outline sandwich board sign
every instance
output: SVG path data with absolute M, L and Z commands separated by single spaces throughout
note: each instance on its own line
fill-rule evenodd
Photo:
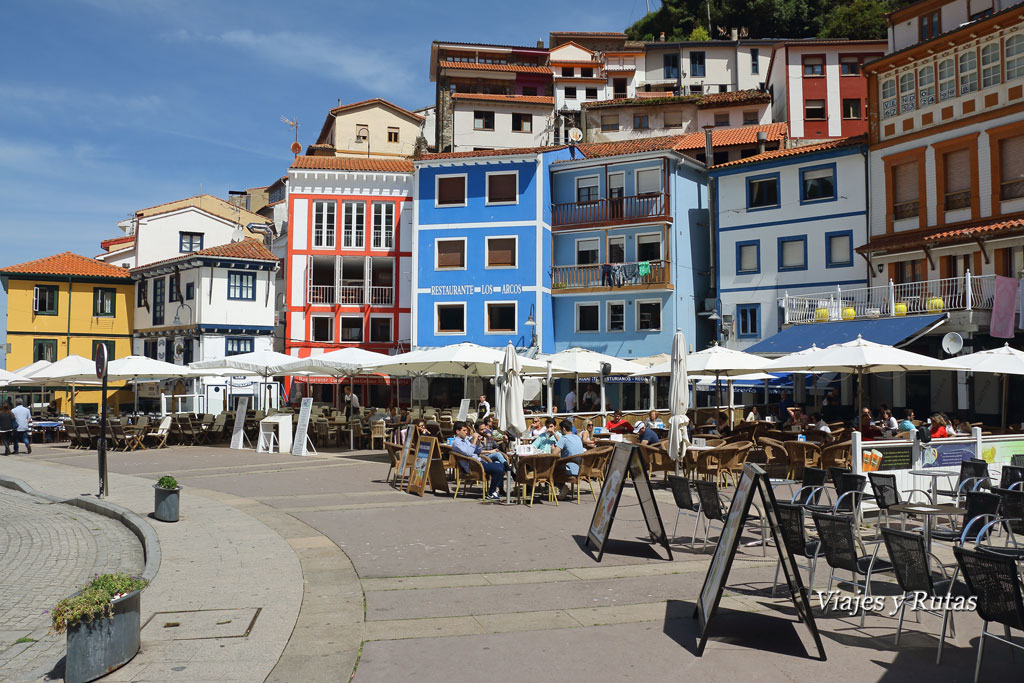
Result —
M 300 410 L 291 449 L 291 454 L 297 456 L 307 456 L 308 429 L 313 401 L 313 397 L 305 397 L 301 399 Z
M 784 541 L 777 513 L 774 494 L 764 470 L 755 464 L 746 464 L 732 500 L 727 518 L 697 602 L 694 617 L 698 619 L 700 635 L 697 656 L 702 655 L 710 633 L 710 623 L 719 604 L 732 563 L 739 545 L 741 533 L 756 493 L 760 496 L 762 507 L 771 531 L 798 619 L 806 624 L 811 633 L 822 661 L 826 660 L 823 645 L 811 610 L 811 606 L 794 558 Z
M 639 502 L 652 542 L 662 544 L 668 553 L 668 559 L 672 561 L 672 553 L 664 526 L 651 487 L 647 472 L 640 457 L 638 448 L 632 442 L 619 442 L 615 445 L 585 543 L 596 550 L 598 563 L 603 558 L 604 548 L 621 498 L 626 477 L 632 478 Z
M 414 426 L 410 426 L 407 431 L 405 439 L 401 449 L 397 471 L 393 482 L 393 486 L 401 490 L 405 482 L 405 475 L 408 459 L 411 453 L 416 453 L 415 444 L 417 440 L 418 432 Z
M 414 454 L 415 458 L 407 489 L 407 492 L 418 495 L 422 497 L 428 484 L 433 491 L 449 492 L 439 442 L 435 437 L 420 436 L 415 445 Z
M 236 409 L 235 420 L 233 425 L 231 442 L 230 443 L 230 448 L 235 449 L 243 449 L 243 439 L 245 438 L 244 429 L 245 418 L 248 406 L 248 396 L 242 396 L 239 399 Z

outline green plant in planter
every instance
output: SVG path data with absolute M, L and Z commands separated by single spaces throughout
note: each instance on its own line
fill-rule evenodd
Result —
M 179 487 L 178 483 L 175 478 L 169 475 L 164 475 L 158 480 L 157 485 L 160 489 L 174 490 Z
M 147 580 L 123 573 L 98 575 L 77 594 L 63 599 L 57 603 L 52 613 L 51 634 L 60 634 L 83 621 L 90 621 L 94 618 L 113 615 L 113 599 L 118 596 L 144 589 L 148 584 Z

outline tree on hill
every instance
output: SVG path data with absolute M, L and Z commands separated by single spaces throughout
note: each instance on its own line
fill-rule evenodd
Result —
M 822 20 L 819 36 L 823 38 L 875 39 L 885 39 L 887 35 L 886 13 L 895 9 L 891 4 L 880 0 L 852 0 L 852 2 L 842 4 L 836 7 Z
M 702 26 L 698 25 L 693 30 L 688 37 L 687 40 L 693 42 L 700 42 L 709 41 L 710 37 L 706 29 Z

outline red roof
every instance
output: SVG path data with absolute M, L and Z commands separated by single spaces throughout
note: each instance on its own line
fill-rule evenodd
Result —
M 855 137 L 833 140 L 823 143 L 771 150 L 764 153 L 733 161 L 715 165 L 714 168 L 729 167 L 768 160 L 788 157 L 851 146 L 866 144 L 866 136 L 857 136 Z
M 161 261 L 144 265 L 133 269 L 133 272 L 143 271 L 153 267 L 179 261 L 184 261 L 195 257 L 206 256 L 252 260 L 279 261 L 278 257 L 268 250 L 261 241 L 250 238 L 246 238 L 239 241 L 215 246 Z
M 490 156 L 510 156 L 536 154 L 544 152 L 554 151 L 566 148 L 567 144 L 558 146 L 545 146 L 525 148 L 517 148 L 486 150 L 477 150 L 464 152 L 424 154 L 418 160 L 424 161 L 461 158 L 466 158 Z
M 413 164 L 409 159 L 401 158 L 379 158 L 323 156 L 297 156 L 289 168 L 294 169 L 329 170 L 350 171 L 361 171 L 399 173 L 413 173 Z
M 587 158 L 622 155 L 656 151 L 681 151 L 704 149 L 706 135 L 702 132 L 683 135 L 674 135 L 632 139 L 612 142 L 580 144 L 579 148 Z M 713 146 L 717 148 L 756 143 L 757 132 L 766 131 L 768 142 L 779 141 L 786 138 L 786 123 L 771 124 L 733 128 L 720 128 L 713 130 Z
M 589 158 L 622 155 L 655 151 L 662 151 L 673 150 L 680 140 L 687 136 L 673 135 L 631 139 L 611 142 L 593 143 L 582 143 L 578 147 L 585 157 Z
M 961 225 L 957 227 L 944 226 L 884 235 L 872 239 L 866 244 L 857 248 L 858 252 L 897 251 L 928 246 L 936 246 L 940 244 L 966 242 L 997 236 L 1003 236 L 1008 233 L 1024 233 L 1024 217 L 996 222 L 975 222 Z
M 372 104 L 378 104 L 392 109 L 411 118 L 422 121 L 425 118 L 421 116 L 381 98 L 373 98 L 349 104 L 340 105 L 330 110 L 330 114 L 336 114 L 348 110 Z
M 100 247 L 109 251 L 110 247 L 122 244 L 133 242 L 135 238 L 133 235 L 120 236 L 122 237 L 111 238 L 101 241 Z
M 648 106 L 674 104 L 693 104 L 702 109 L 726 106 L 734 106 L 772 102 L 770 93 L 755 89 L 749 89 L 722 93 L 711 93 L 707 94 L 674 96 L 670 95 L 660 97 L 647 93 L 634 98 L 627 98 L 581 103 L 586 108 L 596 108 L 626 106 Z
M 508 64 L 485 64 L 469 62 L 461 62 L 444 60 L 440 60 L 438 65 L 442 68 L 464 69 L 475 70 L 502 71 L 525 73 L 533 73 L 551 75 L 551 71 L 550 67 L 542 66 L 518 65 Z
M 69 252 L 64 252 L 56 255 L 0 269 L 0 273 L 11 274 L 17 273 L 28 274 L 113 278 L 127 279 L 131 276 L 125 268 L 116 267 L 100 261 Z
M 495 101 L 519 104 L 535 104 L 554 105 L 554 97 L 514 95 L 466 93 L 454 93 L 451 98 L 455 99 L 489 101 Z

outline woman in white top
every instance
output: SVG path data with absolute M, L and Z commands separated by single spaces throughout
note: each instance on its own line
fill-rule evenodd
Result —
M 747 415 L 745 419 L 746 422 L 756 422 L 761 420 L 762 418 L 758 410 L 757 406 L 752 406 L 751 411 Z

